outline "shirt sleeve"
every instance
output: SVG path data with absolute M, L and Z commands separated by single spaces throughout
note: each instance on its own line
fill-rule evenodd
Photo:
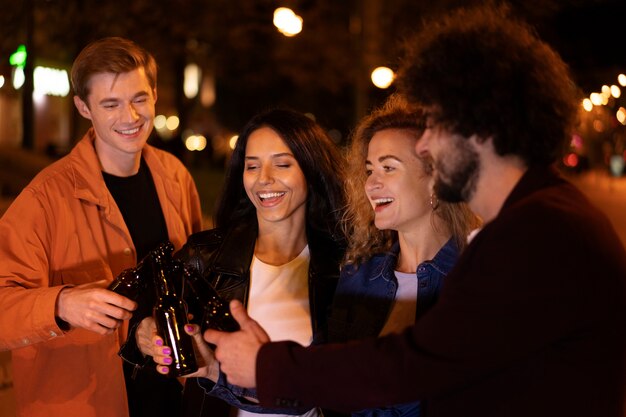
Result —
M 43 203 L 27 188 L 15 200 L 0 220 L 0 295 L 0 350 L 13 349 L 54 338 L 64 333 L 55 319 L 55 307 L 59 292 L 63 289 L 64 285 L 50 286 L 48 256 L 46 250 L 48 244 L 47 221 L 46 210 Z

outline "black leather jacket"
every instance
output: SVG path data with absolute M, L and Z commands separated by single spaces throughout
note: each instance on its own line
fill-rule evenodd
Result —
M 186 244 L 174 256 L 186 265 L 195 268 L 207 281 L 211 283 L 222 298 L 227 301 L 238 299 L 247 306 L 250 283 L 249 268 L 251 264 L 258 232 L 256 220 L 243 221 L 228 229 L 212 229 L 196 233 L 190 236 Z M 326 336 L 326 328 L 327 318 L 339 277 L 341 259 L 345 248 L 329 237 L 322 237 L 320 233 L 307 232 L 310 256 L 309 269 L 309 300 L 314 340 L 324 340 Z M 142 356 L 136 344 L 134 334 L 138 325 L 143 319 L 151 314 L 151 305 L 142 307 L 140 302 L 140 307 L 134 314 L 129 326 L 129 334 L 126 342 L 120 351 L 120 356 L 125 360 L 141 368 L 152 360 Z
M 256 219 L 252 223 L 242 222 L 227 230 L 213 229 L 192 234 L 183 248 L 176 254 L 176 258 L 199 271 L 202 276 L 213 285 L 221 297 L 227 301 L 237 299 L 247 306 L 250 286 L 249 268 L 252 261 L 257 235 Z M 330 238 L 320 238 L 319 234 L 309 233 L 308 241 L 310 254 L 309 273 L 309 299 L 313 333 L 314 337 L 325 330 L 328 311 L 332 302 L 340 271 L 340 264 L 344 249 Z

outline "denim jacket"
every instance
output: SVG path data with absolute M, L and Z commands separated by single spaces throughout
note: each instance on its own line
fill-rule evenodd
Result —
M 358 266 L 350 265 L 344 267 L 341 273 L 328 323 L 328 342 L 333 343 L 378 336 L 386 323 L 393 305 L 398 285 L 394 272 L 399 252 L 399 245 L 397 241 L 389 253 L 375 255 L 366 262 Z M 439 251 L 432 260 L 423 262 L 417 267 L 416 276 L 418 284 L 416 320 L 436 302 L 445 277 L 454 265 L 459 255 L 459 250 L 454 240 L 450 239 Z M 364 410 L 352 415 L 366 417 L 419 416 L 419 402 L 390 407 Z

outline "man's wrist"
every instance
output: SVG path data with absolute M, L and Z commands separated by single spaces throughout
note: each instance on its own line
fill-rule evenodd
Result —
M 62 303 L 62 299 L 64 295 L 66 289 L 74 287 L 71 285 L 66 285 L 58 293 L 55 305 L 55 321 L 57 325 L 61 330 L 66 331 L 70 331 L 71 325 L 63 318 L 61 313 L 62 309 L 61 307 Z

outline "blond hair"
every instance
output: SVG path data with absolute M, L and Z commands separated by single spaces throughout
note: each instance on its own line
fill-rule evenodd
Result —
M 347 178 L 345 184 L 347 206 L 343 219 L 342 225 L 349 242 L 343 264 L 361 264 L 375 254 L 386 253 L 398 239 L 396 230 L 379 230 L 374 223 L 374 212 L 364 190 L 367 178 L 365 166 L 370 141 L 377 132 L 387 129 L 399 129 L 404 130 L 414 136 L 417 142 L 425 130 L 425 116 L 421 109 L 411 105 L 399 95 L 393 95 L 383 105 L 361 120 L 354 132 L 347 157 L 348 161 Z M 442 201 L 437 203 L 436 208 L 433 212 L 434 216 L 438 216 L 447 232 L 451 234 L 460 250 L 465 247 L 467 234 L 479 225 L 478 219 L 469 209 L 465 203 L 447 203 Z M 425 175 L 430 177 L 433 173 L 432 160 L 421 158 Z

